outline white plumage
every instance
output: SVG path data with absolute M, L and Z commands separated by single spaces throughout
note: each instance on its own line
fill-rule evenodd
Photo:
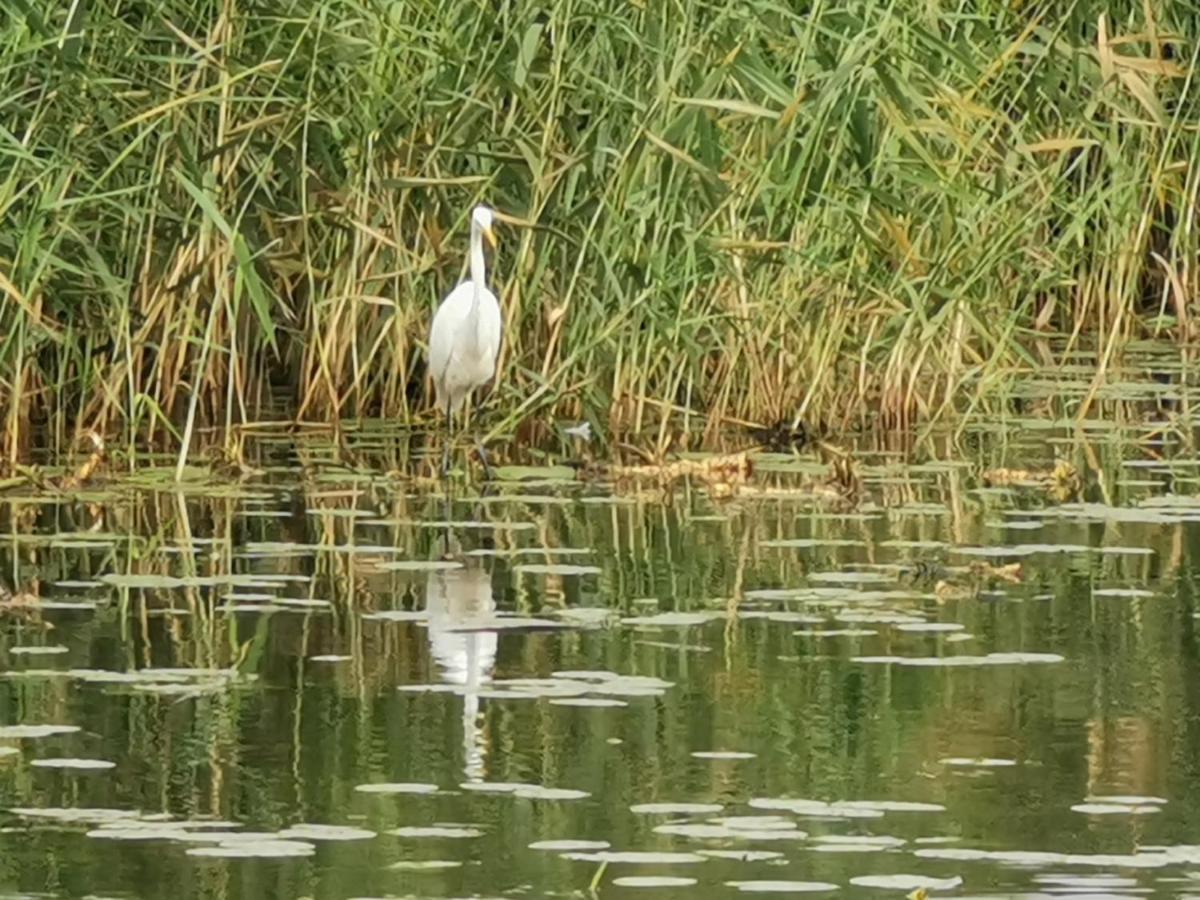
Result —
M 429 338 L 429 370 L 434 386 L 437 407 L 446 415 L 448 432 L 454 414 L 460 410 L 475 389 L 489 382 L 495 375 L 503 328 L 500 305 L 496 295 L 486 286 L 486 267 L 483 244 L 485 238 L 495 247 L 495 237 L 492 229 L 494 214 L 490 208 L 480 205 L 472 211 L 469 254 L 470 278 L 458 285 L 443 299 L 433 318 Z M 481 456 L 486 467 L 487 462 L 480 446 Z M 444 459 L 444 469 L 448 462 L 448 454 Z
M 496 659 L 498 640 L 497 632 L 482 629 L 494 621 L 496 606 L 489 572 L 479 567 L 465 567 L 460 569 L 432 571 L 426 582 L 427 637 L 432 655 L 441 670 L 443 681 L 463 688 L 463 730 L 465 775 L 468 781 L 482 781 L 484 776 L 486 746 L 480 721 L 480 691 L 490 683 Z

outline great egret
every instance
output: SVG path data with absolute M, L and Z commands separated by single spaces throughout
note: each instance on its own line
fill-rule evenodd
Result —
M 496 630 L 483 630 L 488 624 L 493 625 L 496 606 L 489 571 L 477 566 L 429 572 L 426 584 L 427 638 L 433 658 L 440 668 L 444 682 L 463 688 L 463 733 L 465 774 L 468 781 L 483 781 L 485 744 L 480 723 L 480 692 L 491 680 L 496 660 L 498 637 Z
M 480 204 L 472 211 L 469 256 L 470 278 L 457 286 L 443 299 L 433 318 L 429 338 L 429 369 L 434 385 L 437 406 L 445 412 L 447 437 L 443 458 L 443 474 L 448 473 L 453 414 L 468 400 L 475 389 L 485 384 L 495 376 L 497 359 L 502 339 L 502 318 L 498 299 L 486 284 L 486 265 L 483 246 L 484 238 L 495 248 L 496 240 L 492 229 L 495 213 L 488 207 Z M 476 446 L 488 477 L 491 471 L 482 443 L 477 437 Z

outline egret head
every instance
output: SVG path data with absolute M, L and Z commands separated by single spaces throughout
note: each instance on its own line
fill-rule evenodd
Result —
M 496 246 L 496 238 L 493 229 L 493 224 L 495 220 L 495 215 L 492 209 L 485 205 L 477 205 L 472 212 L 472 224 L 487 240 L 494 250 Z

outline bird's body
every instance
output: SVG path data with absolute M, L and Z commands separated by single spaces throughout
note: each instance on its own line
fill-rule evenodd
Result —
M 428 365 L 435 391 L 435 403 L 446 417 L 447 443 L 443 458 L 443 471 L 448 470 L 450 430 L 453 416 L 468 400 L 473 392 L 494 378 L 501 345 L 503 324 L 499 300 L 486 284 L 486 265 L 483 249 L 484 238 L 495 246 L 492 209 L 479 205 L 472 213 L 469 257 L 470 277 L 456 287 L 443 299 L 434 316 L 430 329 Z M 489 466 L 481 443 L 476 443 L 485 468 Z
M 433 378 L 437 407 L 444 412 L 457 413 L 474 389 L 484 385 L 494 377 L 501 342 L 502 320 L 498 298 L 485 286 L 477 286 L 474 280 L 468 280 L 455 287 L 441 303 L 433 319 L 429 341 L 430 370 Z

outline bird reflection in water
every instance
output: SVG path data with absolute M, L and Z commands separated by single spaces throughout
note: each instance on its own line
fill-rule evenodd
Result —
M 465 568 L 433 570 L 429 575 L 426 587 L 427 632 L 431 652 L 445 682 L 460 687 L 463 700 L 463 744 L 466 780 L 480 782 L 484 778 L 485 743 L 480 714 L 479 690 L 490 683 L 496 659 L 497 635 L 496 630 L 481 630 L 495 618 L 495 605 L 490 572 L 469 560 Z

